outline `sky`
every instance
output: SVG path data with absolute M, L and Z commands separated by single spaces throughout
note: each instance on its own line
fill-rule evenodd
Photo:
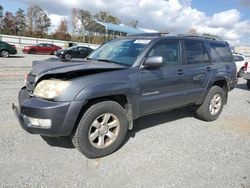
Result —
M 116 16 L 125 24 L 134 19 L 139 20 L 139 28 L 151 29 L 161 31 L 169 31 L 173 33 L 186 33 L 191 29 L 195 29 L 199 34 L 208 33 L 217 35 L 233 44 L 250 45 L 250 0 L 122 0 L 52 0 L 1 0 L 0 4 L 4 7 L 4 11 L 10 11 L 15 12 L 19 7 L 25 10 L 32 4 L 36 4 L 46 10 L 52 22 L 52 30 L 57 26 L 61 19 L 65 18 L 70 21 L 71 8 L 80 8 L 88 10 L 94 14 L 100 11 L 109 11 L 112 15 Z

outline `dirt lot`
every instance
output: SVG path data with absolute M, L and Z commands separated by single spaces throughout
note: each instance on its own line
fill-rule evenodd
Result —
M 245 80 L 240 80 L 238 86 L 229 95 L 229 100 L 218 120 L 210 123 L 201 121 L 193 117 L 193 109 L 187 108 L 143 117 L 136 121 L 134 130 L 130 131 L 125 143 L 117 152 L 104 158 L 92 160 L 86 158 L 73 148 L 71 143 L 65 138 L 44 140 L 38 135 L 31 135 L 22 130 L 15 119 L 11 109 L 11 104 L 17 100 L 17 93 L 23 85 L 24 74 L 29 71 L 33 60 L 43 60 L 54 56 L 21 55 L 5 59 L 0 58 L 0 123 L 0 187 L 151 187 L 215 187 L 250 188 L 250 91 L 246 89 Z

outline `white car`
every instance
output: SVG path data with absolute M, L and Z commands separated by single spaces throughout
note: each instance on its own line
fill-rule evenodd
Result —
M 246 69 L 243 75 L 243 78 L 247 80 L 247 88 L 250 89 L 250 64 L 248 64 Z
M 242 77 L 243 73 L 247 70 L 248 62 L 246 60 L 245 56 L 241 54 L 233 54 L 235 62 L 237 69 L 237 75 L 238 77 Z

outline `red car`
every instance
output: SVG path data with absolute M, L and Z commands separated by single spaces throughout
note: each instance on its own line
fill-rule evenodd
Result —
M 40 43 L 40 44 L 33 46 L 27 46 L 22 49 L 23 53 L 30 54 L 49 54 L 53 55 L 55 51 L 62 49 L 61 47 L 51 44 L 45 43 Z

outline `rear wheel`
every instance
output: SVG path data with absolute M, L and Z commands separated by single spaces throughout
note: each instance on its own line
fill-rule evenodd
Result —
M 225 95 L 223 90 L 222 88 L 217 86 L 213 86 L 208 93 L 205 100 L 202 105 L 198 108 L 196 112 L 198 117 L 199 118 L 206 121 L 212 121 L 217 119 L 221 113 L 221 112 L 223 108 Z
M 247 80 L 247 88 L 250 89 L 250 80 Z
M 102 157 L 110 154 L 117 150 L 123 141 L 126 135 L 128 127 L 128 124 L 126 112 L 119 104 L 113 101 L 106 101 L 95 104 L 88 109 L 84 114 L 73 137 L 72 141 L 75 147 L 82 153 L 89 158 L 93 158 Z
M 6 50 L 2 50 L 1 53 L 1 57 L 8 58 L 9 56 L 9 52 Z
M 237 76 L 239 78 L 241 78 L 242 77 L 244 72 L 244 68 L 241 68 L 238 73 Z

